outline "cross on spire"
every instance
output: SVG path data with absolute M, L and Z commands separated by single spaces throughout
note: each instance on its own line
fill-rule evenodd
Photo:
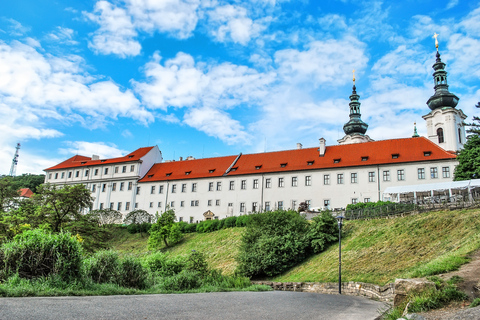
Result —
M 439 47 L 438 43 L 438 39 L 436 38 L 440 35 L 436 33 L 434 33 L 433 38 L 435 38 L 435 46 L 438 52 L 438 47 Z

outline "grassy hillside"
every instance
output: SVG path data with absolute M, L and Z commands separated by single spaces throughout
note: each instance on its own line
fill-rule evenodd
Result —
M 412 216 L 389 219 L 380 219 L 364 221 L 347 221 L 344 227 L 345 234 L 342 240 L 342 281 L 360 281 L 382 285 L 402 277 L 420 277 L 441 272 L 454 270 L 460 265 L 468 261 L 467 255 L 480 248 L 480 227 L 479 210 L 471 210 L 434 212 Z M 327 251 L 312 257 L 302 264 L 292 269 L 285 274 L 273 279 L 277 281 L 308 281 L 331 282 L 338 281 L 338 244 L 330 247 Z
M 345 233 L 342 240 L 342 281 L 360 281 L 379 284 L 384 284 L 400 277 L 418 277 L 452 270 L 469 260 L 467 256 L 474 251 L 480 249 L 480 210 L 470 210 L 433 212 L 391 219 L 379 219 L 364 221 L 347 221 L 344 226 Z M 194 249 L 205 253 L 211 266 L 222 269 L 226 274 L 232 274 L 236 267 L 235 256 L 237 255 L 243 227 L 202 234 L 187 234 L 185 240 L 176 246 L 167 250 L 173 253 L 185 254 Z M 332 282 L 338 281 L 338 243 L 323 253 L 313 256 L 305 262 L 282 275 L 274 278 L 275 281 L 309 281 Z M 116 235 L 112 245 L 116 250 L 141 255 L 147 253 L 147 235 L 131 235 L 124 229 Z

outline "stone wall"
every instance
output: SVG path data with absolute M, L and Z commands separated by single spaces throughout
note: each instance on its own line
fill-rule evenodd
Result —
M 382 286 L 359 282 L 344 282 L 342 285 L 342 294 L 348 295 L 363 296 L 381 301 L 393 302 L 395 291 L 395 285 L 392 283 Z M 258 284 L 267 285 L 273 288 L 274 290 L 285 291 L 310 292 L 328 294 L 338 294 L 338 283 L 328 283 L 306 282 L 285 282 L 253 281 L 254 284 Z

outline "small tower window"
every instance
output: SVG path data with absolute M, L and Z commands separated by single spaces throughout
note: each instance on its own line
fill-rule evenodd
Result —
M 460 145 L 462 143 L 462 139 L 461 130 L 462 129 L 458 128 L 458 133 L 459 141 Z
M 438 128 L 437 131 L 438 143 L 444 143 L 444 137 L 443 130 L 442 128 Z

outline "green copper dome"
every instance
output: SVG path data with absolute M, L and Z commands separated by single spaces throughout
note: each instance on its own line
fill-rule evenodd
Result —
M 433 74 L 435 86 L 434 85 L 435 94 L 428 99 L 427 104 L 432 111 L 439 108 L 448 107 L 455 108 L 458 103 L 459 99 L 455 94 L 449 92 L 448 88 L 447 79 L 447 73 L 445 70 L 445 66 L 446 64 L 442 62 L 438 51 L 437 49 L 436 59 L 436 63 L 431 67 L 435 70 Z
M 359 134 L 363 135 L 366 133 L 368 126 L 366 123 L 361 120 L 360 105 L 359 99 L 360 97 L 356 92 L 356 88 L 353 84 L 352 94 L 350 97 L 351 102 L 349 103 L 350 109 L 350 120 L 342 127 L 346 135 Z

